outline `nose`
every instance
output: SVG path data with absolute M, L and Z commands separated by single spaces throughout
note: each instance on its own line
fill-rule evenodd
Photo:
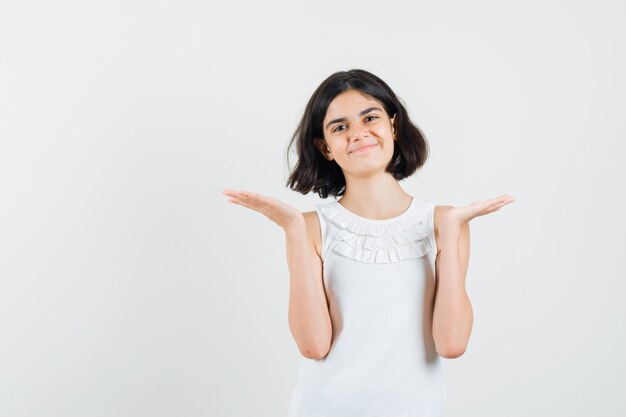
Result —
M 361 140 L 362 139 L 368 135 L 368 131 L 366 127 L 361 124 L 355 124 L 350 128 L 349 137 L 351 141 L 357 139 Z

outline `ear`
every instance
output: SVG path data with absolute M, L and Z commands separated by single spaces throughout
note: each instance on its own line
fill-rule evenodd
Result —
M 390 118 L 392 132 L 394 140 L 396 139 L 396 135 L 395 120 L 397 113 Z
M 314 138 L 313 142 L 316 147 L 323 155 L 327 160 L 332 161 L 334 158 L 325 140 L 320 138 Z

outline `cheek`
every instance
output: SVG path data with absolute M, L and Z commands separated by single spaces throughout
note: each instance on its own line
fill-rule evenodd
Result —
M 330 145 L 330 150 L 335 154 L 340 154 L 341 152 L 345 152 L 347 145 L 340 143 L 332 143 L 334 144 Z

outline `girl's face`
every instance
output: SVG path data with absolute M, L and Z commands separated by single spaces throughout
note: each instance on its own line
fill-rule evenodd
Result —
M 315 145 L 328 160 L 335 160 L 345 173 L 357 174 L 379 170 L 384 170 L 393 156 L 395 127 L 394 126 L 395 116 L 389 118 L 380 102 L 358 90 L 350 89 L 336 96 L 329 105 L 323 123 L 324 139 L 318 138 L 314 140 Z

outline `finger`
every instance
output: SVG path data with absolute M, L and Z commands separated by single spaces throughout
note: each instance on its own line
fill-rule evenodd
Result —
M 251 199 L 258 199 L 261 197 L 260 195 L 249 191 L 243 190 L 239 190 L 238 193 L 242 198 Z
M 243 204 L 241 203 L 243 202 L 235 197 L 232 197 L 227 200 L 227 201 L 231 203 L 239 204 Z
M 513 201 L 510 197 L 506 196 L 502 197 L 499 197 L 494 199 L 488 200 L 487 201 L 485 205 L 487 210 L 488 209 L 495 208 L 499 208 L 503 206 L 512 202 Z
M 514 198 L 508 195 L 505 194 L 501 196 L 496 199 L 500 201 L 500 202 L 509 203 L 509 202 L 513 202 L 515 201 Z
M 501 200 L 493 204 L 493 207 L 500 207 L 509 203 L 509 201 L 505 200 L 503 201 Z
M 492 212 L 498 210 L 503 207 L 506 203 L 498 203 L 500 204 L 496 204 L 488 208 L 487 212 Z
M 228 195 L 244 196 L 249 197 L 259 197 L 262 195 L 245 190 L 236 190 L 228 188 L 224 188 L 222 192 L 223 194 Z
M 243 191 L 243 193 L 240 191 L 230 200 L 235 199 L 233 202 L 242 206 L 249 208 L 258 212 L 264 215 L 266 204 L 265 202 L 258 200 L 264 197 L 257 194 Z
M 508 204 L 508 202 L 503 202 L 505 203 L 498 204 L 491 207 L 482 213 L 484 214 L 488 214 L 501 209 L 504 205 Z
M 499 204 L 497 199 L 492 199 L 488 200 L 482 201 L 477 201 L 473 203 L 472 202 L 473 210 L 477 215 L 480 215 L 486 213 L 486 211 L 491 209 Z
M 258 211 L 260 210 L 256 207 L 248 203 L 236 198 L 231 198 L 227 200 L 230 202 L 256 211 Z
M 500 208 L 504 206 L 513 202 L 514 202 L 514 200 L 510 198 L 507 197 L 507 199 L 502 201 L 498 204 L 495 206 L 498 208 Z
M 239 190 L 225 189 L 222 193 L 227 196 L 239 199 L 239 201 L 244 201 L 251 205 L 260 204 L 264 203 L 264 197 L 258 194 L 243 190 Z
M 238 192 L 237 191 L 232 189 L 227 188 L 223 190 L 222 193 L 227 196 L 237 196 L 238 194 Z
M 267 207 L 269 204 L 269 197 L 259 194 L 246 191 L 242 191 L 240 198 L 245 201 L 260 208 L 263 207 Z
M 476 216 L 482 216 L 499 210 L 505 205 L 509 203 L 508 201 L 503 201 L 503 202 L 492 204 L 491 206 L 487 206 L 485 207 L 476 214 Z
M 505 196 L 499 196 L 485 201 L 486 205 L 489 207 L 491 207 L 501 203 L 506 200 L 507 197 Z
M 501 207 L 494 207 L 487 210 L 484 212 L 480 214 L 483 215 L 484 215 L 492 213 L 501 209 Z

